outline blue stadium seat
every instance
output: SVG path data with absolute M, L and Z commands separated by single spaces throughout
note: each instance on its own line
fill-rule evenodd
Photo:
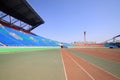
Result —
M 73 47 L 68 43 L 63 43 L 63 45 L 69 48 L 69 47 Z
M 6 45 L 7 46 L 49 46 L 56 47 L 60 46 L 60 44 L 59 46 L 60 42 L 49 39 L 39 36 L 32 34 L 28 34 L 21 31 L 18 31 L 8 27 L 4 26 L 4 27 L 0 25 L 0 42 Z M 65 43 L 64 44 L 64 45 L 69 46 L 71 46 L 69 44 Z M 1 44 L 0 44 L 1 47 L 3 45 Z
M 24 44 L 24 46 L 34 46 L 34 44 L 32 40 L 24 33 L 10 28 L 6 27 L 5 28 L 6 30 L 14 33 L 23 39 L 24 40 L 20 40 L 18 41 Z
M 1 47 L 3 45 L 1 44 L 0 44 Z
M 1 42 L 6 45 L 11 46 L 17 46 L 21 45 L 19 46 L 22 46 L 22 44 L 14 38 L 6 31 L 2 28 L 0 26 L 0 38 L 1 36 L 0 41 Z M 18 44 L 19 44 L 19 45 L 18 45 Z

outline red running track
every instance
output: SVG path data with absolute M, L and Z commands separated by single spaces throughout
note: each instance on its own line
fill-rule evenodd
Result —
M 120 53 L 118 52 L 116 52 L 105 50 L 91 49 L 77 48 L 73 49 L 72 50 L 82 53 L 91 55 L 102 58 L 106 59 L 117 62 L 120 62 Z
M 61 50 L 64 64 L 65 68 L 66 75 L 67 79 L 65 80 L 120 80 L 120 79 L 117 78 L 110 74 L 105 71 L 104 71 L 97 67 L 89 63 L 81 58 L 78 57 L 73 55 L 65 50 L 66 49 L 63 49 Z

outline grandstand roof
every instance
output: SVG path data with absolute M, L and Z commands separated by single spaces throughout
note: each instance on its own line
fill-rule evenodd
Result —
M 28 3 L 26 0 L 0 0 L 0 10 L 6 13 L 7 14 L 12 16 L 28 24 L 32 26 L 32 29 L 31 27 L 30 31 L 40 25 L 44 23 L 43 19 L 37 14 L 34 10 Z

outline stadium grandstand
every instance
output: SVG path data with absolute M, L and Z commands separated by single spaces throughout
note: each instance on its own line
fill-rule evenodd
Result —
M 31 32 L 34 29 L 40 25 L 44 23 L 44 21 L 35 11 L 28 3 L 26 0 L 1 0 L 0 3 L 0 46 L 34 46 L 47 47 L 45 46 L 50 47 L 60 47 L 60 42 L 54 40 L 48 39 L 44 37 L 39 36 Z M 63 45 L 68 46 L 66 47 L 71 46 L 71 45 L 67 43 L 63 43 Z
M 112 48 L 120 48 L 120 35 L 116 35 L 118 36 L 115 36 L 112 38 L 108 40 L 107 40 L 104 42 L 105 46 L 105 47 Z

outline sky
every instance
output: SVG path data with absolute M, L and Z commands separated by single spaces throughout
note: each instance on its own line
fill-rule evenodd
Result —
M 86 40 L 89 41 L 94 41 L 99 43 L 109 39 L 115 36 L 120 34 L 120 0 L 27 0 L 28 2 L 33 8 L 42 18 L 45 22 L 45 23 L 39 26 L 35 29 L 32 32 L 40 36 L 42 36 L 50 39 L 55 40 L 62 42 L 69 42 L 80 41 L 84 41 L 84 31 L 86 31 Z

